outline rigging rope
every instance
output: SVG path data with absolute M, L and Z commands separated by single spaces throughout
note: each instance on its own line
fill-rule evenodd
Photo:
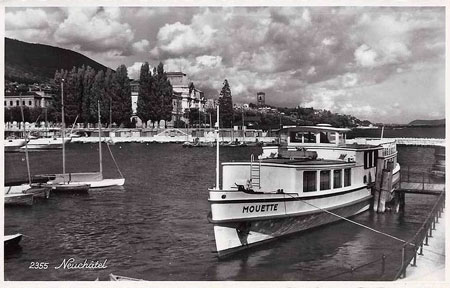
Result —
M 115 159 L 109 146 L 110 146 L 108 142 L 107 145 L 107 146 L 111 156 L 116 167 L 122 179 L 123 178 L 124 178 L 123 174 L 121 172 Z

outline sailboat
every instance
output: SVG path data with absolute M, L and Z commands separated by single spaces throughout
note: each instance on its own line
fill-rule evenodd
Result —
M 22 205 L 29 206 L 33 205 L 33 197 L 40 197 L 49 198 L 50 189 L 47 185 L 40 183 L 33 183 L 31 176 L 30 169 L 28 152 L 27 143 L 27 137 L 25 125 L 23 125 L 23 130 L 25 137 L 24 143 L 25 145 L 25 152 L 27 168 L 28 181 L 20 181 L 5 183 L 4 190 L 4 201 L 5 205 Z M 23 109 L 21 105 L 20 107 L 23 123 L 25 123 L 24 118 Z
M 69 173 L 65 173 L 65 171 L 61 174 L 47 175 L 51 180 L 47 183 L 51 185 L 58 185 L 61 183 L 68 183 L 80 185 L 89 185 L 90 188 L 103 188 L 115 186 L 123 186 L 125 182 L 124 178 L 110 149 L 108 144 L 108 149 L 113 160 L 120 175 L 120 178 L 112 179 L 105 179 L 103 176 L 103 169 L 101 137 L 100 103 L 98 100 L 98 116 L 99 138 L 99 172 L 87 172 Z
M 90 184 L 82 184 L 71 181 L 70 173 L 67 177 L 65 166 L 65 139 L 64 141 L 65 135 L 65 130 L 64 107 L 63 87 L 64 79 L 62 79 L 61 84 L 61 104 L 62 108 L 61 112 L 62 122 L 61 132 L 62 142 L 62 158 L 63 174 L 62 172 L 63 177 L 56 182 L 52 180 L 47 182 L 51 187 L 53 191 L 58 192 L 70 192 L 83 193 L 87 193 L 90 187 Z M 44 177 L 49 175 L 39 175 L 39 177 Z

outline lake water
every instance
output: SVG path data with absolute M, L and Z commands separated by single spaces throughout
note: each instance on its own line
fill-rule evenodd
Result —
M 22 249 L 5 255 L 5 279 L 10 280 L 106 280 L 109 273 L 151 280 L 383 280 L 391 279 L 399 267 L 402 243 L 343 221 L 290 236 L 239 254 L 226 260 L 220 260 L 216 257 L 213 227 L 207 220 L 209 209 L 207 189 L 215 184 L 215 148 L 184 149 L 180 144 L 129 144 L 110 146 L 126 180 L 125 186 L 121 188 L 91 190 L 89 195 L 53 195 L 49 200 L 43 200 L 28 208 L 5 208 L 5 234 L 21 233 L 25 235 L 21 243 Z M 399 214 L 390 213 L 378 214 L 369 211 L 356 216 L 353 220 L 403 239 L 408 239 L 422 223 L 434 202 L 436 196 L 406 195 L 406 211 Z M 96 171 L 98 167 L 98 145 L 88 144 L 68 144 L 67 149 L 67 171 Z M 61 172 L 61 151 L 30 152 L 31 174 Z M 400 147 L 399 162 L 403 165 L 411 164 L 420 167 L 434 163 L 434 148 Z M 26 176 L 25 153 L 5 154 L 5 176 L 6 180 Z M 102 261 L 107 260 L 107 268 L 100 270 L 66 270 L 53 268 L 72 257 L 79 263 L 85 259 Z M 259 154 L 262 149 L 257 147 L 221 148 L 221 161 L 249 159 L 252 153 Z M 107 151 L 104 155 L 104 169 L 107 178 L 119 176 Z M 381 261 L 350 273 L 351 268 L 381 259 L 383 253 L 387 256 L 385 275 L 381 275 Z M 49 268 L 44 270 L 29 269 L 31 262 L 49 262 Z

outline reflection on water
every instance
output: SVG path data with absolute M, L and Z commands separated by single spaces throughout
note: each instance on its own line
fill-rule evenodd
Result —
M 352 268 L 380 258 L 385 253 L 389 258 L 386 264 L 387 277 L 395 272 L 399 264 L 401 243 L 343 221 L 281 239 L 236 255 L 228 259 L 218 260 L 215 254 L 213 227 L 207 220 L 209 209 L 207 189 L 214 184 L 215 148 L 187 149 L 175 144 L 118 144 L 111 147 L 126 179 L 124 188 L 90 190 L 89 195 L 56 195 L 27 209 L 5 209 L 5 234 L 20 233 L 25 235 L 21 242 L 22 250 L 5 256 L 5 275 L 8 280 L 93 280 L 98 277 L 105 281 L 109 273 L 150 280 L 320 280 L 332 275 L 348 271 Z M 368 212 L 355 216 L 353 220 L 407 240 L 420 225 L 433 203 L 434 196 L 407 195 L 406 211 L 402 214 L 379 214 Z M 67 171 L 96 171 L 98 166 L 97 146 L 88 144 L 69 144 L 67 148 Z M 60 172 L 61 168 L 61 155 L 52 151 L 31 153 L 31 171 L 35 174 Z M 104 270 L 73 270 L 53 269 L 64 260 L 72 257 L 80 263 L 85 259 L 102 261 L 106 259 L 108 268 Z M 20 153 L 6 154 L 5 163 L 6 179 L 26 177 L 26 166 Z M 352 274 L 347 273 L 330 280 L 380 280 L 380 264 L 375 264 Z M 221 148 L 221 160 L 249 159 L 252 153 L 259 154 L 262 149 L 257 147 Z M 417 151 L 401 147 L 399 160 L 402 165 L 415 160 Z M 106 177 L 117 177 L 117 172 L 111 159 L 105 155 L 104 166 Z M 50 268 L 44 271 L 29 268 L 31 261 L 50 262 Z M 420 152 L 425 162 L 434 160 L 434 149 L 426 148 Z

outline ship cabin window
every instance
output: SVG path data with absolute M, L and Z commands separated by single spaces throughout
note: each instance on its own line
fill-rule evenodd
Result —
M 333 173 L 333 188 L 341 188 L 342 186 L 342 170 L 338 169 L 340 170 L 334 170 Z
M 303 191 L 305 192 L 309 192 L 316 191 L 316 184 L 317 178 L 316 176 L 317 172 L 315 171 L 304 171 L 303 174 Z
M 328 135 L 327 134 L 329 133 L 320 132 L 320 143 L 330 143 Z
M 320 143 L 329 143 L 336 144 L 336 136 L 335 132 L 320 132 Z
M 314 134 L 310 132 L 291 132 L 290 135 L 290 142 L 299 143 L 315 143 L 316 141 L 316 139 L 315 134 Z
M 364 154 L 364 168 L 366 169 L 371 168 L 376 166 L 376 164 L 378 157 L 378 151 L 376 150 L 372 150 L 370 151 L 365 151 Z
M 350 186 L 351 184 L 351 168 L 348 168 L 344 169 L 344 187 Z
M 13 106 L 13 101 L 11 99 L 10 104 L 10 106 Z
M 324 171 L 320 171 L 320 190 L 329 190 L 330 188 L 330 174 L 331 176 L 330 170 L 322 170 Z
M 19 106 L 20 105 L 20 101 L 18 100 L 16 100 L 16 106 Z

